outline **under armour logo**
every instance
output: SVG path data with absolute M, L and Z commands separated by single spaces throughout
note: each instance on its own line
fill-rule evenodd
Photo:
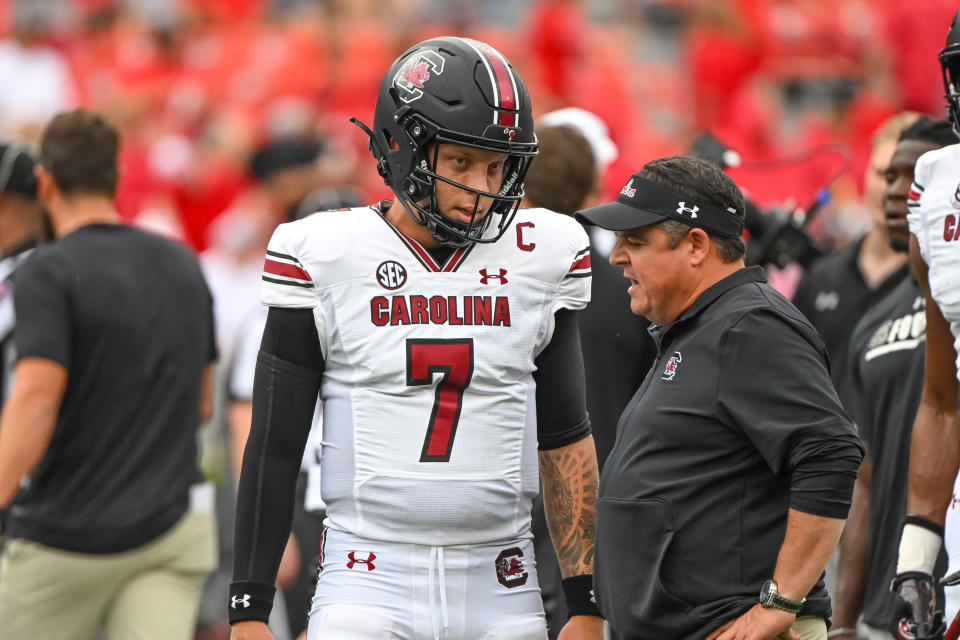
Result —
M 697 212 L 699 211 L 699 207 L 695 205 L 691 208 L 685 208 L 685 201 L 680 201 L 677 208 L 676 213 L 682 216 L 685 212 L 689 213 L 691 218 L 697 218 Z
M 630 197 L 634 197 L 636 193 L 636 189 L 632 187 L 633 178 L 631 178 L 628 182 L 623 188 L 620 193 L 620 195 L 624 195 Z
M 371 571 L 376 568 L 372 561 L 376 559 L 376 555 L 372 552 L 361 552 L 351 551 L 347 554 L 348 560 L 346 565 L 348 569 L 353 569 L 355 565 L 360 564 L 366 566 L 367 571 Z M 365 553 L 367 557 L 365 558 L 358 558 L 357 553 Z
M 507 270 L 503 268 L 499 268 L 499 274 L 489 274 L 485 268 L 478 271 L 481 276 L 481 283 L 486 285 L 490 279 L 498 279 L 501 285 L 508 283 L 508 279 L 506 278 Z
M 248 594 L 244 594 L 242 598 L 238 598 L 237 596 L 232 596 L 231 601 L 231 608 L 237 609 L 240 604 L 245 608 L 250 607 L 250 602 L 251 596 Z
M 590 596 L 589 599 L 591 603 L 596 605 L 597 603 L 595 598 L 595 594 L 593 589 L 590 589 L 589 592 Z

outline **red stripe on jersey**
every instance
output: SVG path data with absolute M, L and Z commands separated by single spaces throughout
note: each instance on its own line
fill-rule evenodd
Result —
M 275 261 L 267 258 L 264 263 L 264 272 L 269 274 L 282 276 L 304 281 L 311 282 L 312 280 L 309 274 L 303 269 L 295 265 Z
M 921 193 L 917 191 L 914 187 L 911 187 L 908 193 L 907 198 L 909 200 L 919 200 L 921 196 Z
M 406 235 L 401 233 L 402 237 L 406 240 L 408 245 L 424 262 L 432 271 L 437 272 L 441 270 L 439 266 L 427 250 L 414 239 Z
M 452 272 L 460 263 L 467 252 L 467 247 L 461 247 L 454 252 L 448 260 L 442 271 L 445 272 Z
M 513 88 L 511 73 L 502 57 L 494 50 L 483 42 L 473 41 L 484 55 L 493 71 L 497 81 L 499 96 L 500 109 L 507 110 L 516 110 L 516 98 Z M 501 111 L 499 118 L 499 124 L 505 126 L 518 126 L 516 114 L 505 113 Z
M 570 271 L 574 271 L 578 270 L 589 269 L 591 265 L 590 254 L 587 254 L 579 258 L 574 261 L 570 268 Z

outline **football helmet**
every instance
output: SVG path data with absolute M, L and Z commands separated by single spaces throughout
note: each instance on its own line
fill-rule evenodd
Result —
M 955 15 L 947 35 L 945 46 L 939 53 L 939 57 L 948 109 L 948 116 L 955 130 L 960 136 L 960 9 Z
M 452 246 L 496 242 L 510 224 L 523 196 L 522 182 L 537 149 L 529 94 L 521 78 L 502 54 L 483 42 L 460 37 L 439 37 L 422 42 L 410 48 L 393 63 L 382 81 L 376 106 L 372 131 L 354 117 L 350 119 L 370 135 L 369 147 L 378 163 L 378 171 L 412 218 L 420 225 L 424 225 L 439 243 Z M 507 155 L 501 185 L 496 193 L 482 191 L 445 178 L 436 172 L 439 144 L 457 144 Z M 438 180 L 476 194 L 472 218 L 469 223 L 451 219 L 440 211 L 433 187 Z M 493 199 L 485 216 L 480 210 L 480 197 Z M 493 223 L 495 231 L 486 233 Z

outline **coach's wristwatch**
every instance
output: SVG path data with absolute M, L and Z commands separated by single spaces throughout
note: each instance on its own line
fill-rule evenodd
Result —
M 759 601 L 762 607 L 767 608 L 774 608 L 795 614 L 801 610 L 807 598 L 799 600 L 795 600 L 787 598 L 779 594 L 776 582 L 772 580 L 767 580 L 762 587 L 760 593 Z

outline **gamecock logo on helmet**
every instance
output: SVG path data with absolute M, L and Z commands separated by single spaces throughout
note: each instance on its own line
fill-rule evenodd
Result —
M 415 101 L 422 97 L 425 83 L 429 81 L 432 75 L 442 75 L 444 64 L 444 58 L 438 53 L 431 50 L 423 50 L 412 55 L 394 76 L 393 83 L 401 100 L 406 103 Z
M 529 576 L 525 566 L 523 551 L 518 547 L 513 547 L 500 552 L 496 559 L 495 564 L 498 582 L 506 588 L 514 588 L 525 585 Z

